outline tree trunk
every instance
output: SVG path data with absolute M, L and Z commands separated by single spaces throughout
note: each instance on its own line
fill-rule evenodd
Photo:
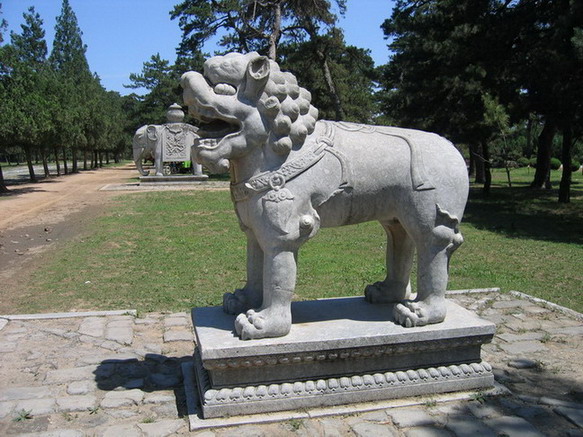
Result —
M 84 150 L 83 153 L 83 170 L 87 170 L 88 169 L 87 164 L 87 150 Z
M 110 164 L 109 163 L 109 152 L 107 151 L 106 150 L 105 155 L 106 165 Z
M 74 148 L 72 150 L 72 173 L 78 173 L 77 155 L 77 150 L 78 149 Z
M 6 193 L 10 191 L 7 187 L 5 183 L 5 182 L 1 165 L 0 166 L 0 193 Z
M 48 164 L 48 160 L 46 150 L 43 148 L 41 152 L 42 154 L 42 160 L 44 172 L 44 174 L 46 178 L 50 177 L 50 170 Z
M 468 172 L 468 176 L 470 177 L 474 175 L 476 170 L 476 161 L 474 156 L 472 152 L 472 147 L 468 146 L 469 153 Z
M 483 152 L 479 144 L 470 145 L 470 153 L 474 159 L 475 171 L 475 183 L 479 184 L 483 184 L 485 181 L 485 170 Z
M 53 151 L 54 152 L 56 168 L 57 176 L 60 176 L 61 174 L 60 168 L 60 164 L 57 147 L 55 147 Z
M 527 124 L 526 133 L 526 144 L 525 157 L 530 159 L 531 156 L 533 151 L 533 119 L 529 116 Z
M 102 168 L 103 166 L 103 154 L 100 150 L 98 155 L 99 157 L 99 168 Z
M 506 161 L 505 168 L 509 188 L 512 188 L 511 171 L 511 169 L 509 165 L 508 166 L 508 161 Z
M 563 165 L 562 175 L 559 188 L 559 203 L 570 203 L 570 190 L 572 175 L 572 168 L 571 153 L 573 142 L 573 132 L 570 123 L 563 131 L 562 154 L 562 167 Z
M 92 168 L 97 168 L 98 166 L 98 151 L 95 149 L 94 148 L 93 155 L 93 161 Z
M 489 196 L 490 192 L 492 178 L 491 173 L 491 164 L 489 155 L 488 144 L 487 142 L 482 142 L 482 155 L 484 159 L 484 180 L 483 193 L 485 196 Z
M 544 188 L 549 189 L 551 188 L 550 177 L 550 163 L 552 152 L 552 144 L 556 131 L 556 125 L 552 120 L 546 119 L 543 129 L 539 137 L 538 142 L 537 158 L 536 169 L 533 181 L 530 186 L 531 188 L 540 189 Z
M 68 171 L 68 166 L 67 159 L 66 150 L 63 146 L 62 150 L 63 160 L 63 165 L 64 173 L 66 176 L 69 172 Z
M 318 51 L 319 55 L 321 54 L 321 59 L 324 76 L 327 86 L 332 96 L 334 104 L 336 121 L 340 121 L 345 119 L 345 115 L 340 97 L 336 89 L 329 67 L 326 56 L 322 52 Z
M 281 35 L 281 21 L 282 17 L 281 8 L 281 2 L 277 2 L 274 6 L 274 20 L 272 33 L 269 36 L 269 44 L 268 57 L 272 60 L 276 61 L 277 55 L 277 48 Z
M 24 147 L 26 159 L 30 177 L 30 181 L 33 182 L 37 182 L 37 179 L 34 170 L 34 168 L 32 160 L 33 159 L 32 154 L 31 146 L 26 146 Z

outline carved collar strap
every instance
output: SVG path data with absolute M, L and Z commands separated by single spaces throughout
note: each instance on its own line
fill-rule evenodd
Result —
M 234 201 L 238 202 L 246 200 L 256 194 L 269 190 L 282 188 L 286 182 L 298 176 L 313 166 L 322 159 L 327 148 L 332 147 L 332 140 L 328 137 L 321 137 L 310 150 L 298 157 L 281 165 L 277 170 L 262 173 L 246 181 L 235 184 L 231 184 L 231 194 Z

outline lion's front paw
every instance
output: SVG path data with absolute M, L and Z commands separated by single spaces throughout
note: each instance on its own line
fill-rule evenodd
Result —
M 258 312 L 250 310 L 243 314 L 239 314 L 235 321 L 235 329 L 237 334 L 244 340 L 263 338 L 280 337 L 288 334 L 291 328 L 291 315 L 287 316 L 284 314 L 275 315 L 273 310 L 266 309 Z
M 441 298 L 442 299 L 436 299 L 430 303 L 422 301 L 404 301 L 395 306 L 394 311 L 395 322 L 407 328 L 411 327 L 420 326 L 442 322 L 445 318 L 446 312 L 445 299 Z

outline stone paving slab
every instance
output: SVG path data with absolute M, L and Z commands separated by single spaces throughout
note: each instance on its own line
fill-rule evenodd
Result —
M 149 436 L 190 435 L 203 437 L 246 436 L 360 436 L 459 437 L 469 435 L 518 435 L 523 436 L 558 435 L 575 436 L 583 434 L 583 317 L 517 294 L 503 294 L 490 289 L 479 293 L 456 293 L 448 297 L 486 319 L 498 323 L 498 334 L 484 350 L 482 358 L 493 366 L 497 381 L 511 390 L 502 397 L 480 392 L 467 393 L 462 397 L 451 394 L 445 399 L 435 396 L 294 412 L 260 423 L 257 417 L 246 416 L 226 419 L 216 419 L 213 427 L 190 432 L 182 367 L 191 363 L 194 342 L 188 313 L 130 315 L 127 311 L 108 314 L 93 312 L 58 318 L 0 318 L 0 436 Z

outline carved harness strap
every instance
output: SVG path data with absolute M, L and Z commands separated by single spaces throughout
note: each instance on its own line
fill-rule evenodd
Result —
M 265 172 L 247 180 L 236 184 L 231 184 L 231 194 L 234 201 L 238 202 L 246 200 L 256 194 L 271 190 L 278 190 L 284 186 L 286 182 L 300 175 L 312 167 L 324 157 L 325 152 L 329 152 L 339 160 L 342 168 L 342 183 L 340 188 L 344 189 L 350 187 L 350 172 L 348 160 L 344 156 L 339 150 L 333 148 L 333 144 L 334 130 L 332 124 L 324 121 L 326 130 L 323 136 L 319 137 L 313 145 L 304 153 L 300 156 L 281 165 L 277 170 Z

